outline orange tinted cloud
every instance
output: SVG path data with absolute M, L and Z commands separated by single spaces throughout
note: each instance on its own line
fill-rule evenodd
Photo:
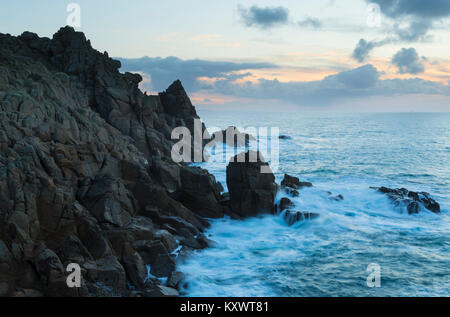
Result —
M 211 94 L 203 92 L 198 92 L 196 93 L 192 93 L 190 98 L 193 104 L 196 105 L 205 105 L 220 104 L 224 104 L 233 102 L 238 101 L 245 101 L 245 99 L 244 98 L 240 98 L 218 94 Z
M 233 72 L 231 74 L 241 75 L 250 74 L 236 80 L 232 83 L 239 84 L 247 82 L 258 83 L 259 79 L 272 80 L 277 80 L 281 82 L 293 82 L 322 80 L 325 77 L 337 73 L 337 71 L 332 69 L 308 68 L 288 68 L 266 69 L 250 69 Z M 200 77 L 197 79 L 208 84 L 213 84 L 219 80 L 225 80 L 225 77 Z
M 329 69 L 311 68 L 279 68 L 275 69 L 270 69 L 248 70 L 237 72 L 238 73 L 244 74 L 249 71 L 252 75 L 236 80 L 236 83 L 242 83 L 248 81 L 255 83 L 258 82 L 258 79 L 272 80 L 276 79 L 281 82 L 290 82 L 311 81 L 320 80 L 327 76 L 337 72 Z
M 387 58 L 382 58 L 374 59 L 374 58 L 368 61 L 377 67 L 378 71 L 383 72 L 380 79 L 402 79 L 419 78 L 430 81 L 439 82 L 443 84 L 447 84 L 450 79 L 450 61 L 446 60 L 428 60 L 424 61 L 425 67 L 425 72 L 418 74 L 399 74 L 396 66 L 392 65 L 391 59 Z

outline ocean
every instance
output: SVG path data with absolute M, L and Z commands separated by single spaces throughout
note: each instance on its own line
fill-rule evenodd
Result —
M 186 274 L 186 286 L 182 291 L 185 296 L 314 296 L 450 296 L 450 113 L 337 113 L 317 112 L 261 113 L 198 111 L 207 127 L 279 127 L 280 134 L 290 136 L 289 140 L 279 140 L 279 166 L 275 174 L 279 184 L 285 173 L 313 183 L 313 187 L 300 190 L 300 197 L 292 198 L 298 210 L 318 213 L 320 218 L 288 226 L 281 215 L 270 215 L 238 221 L 227 218 L 214 220 L 206 233 L 215 243 L 210 248 L 196 252 L 178 265 L 178 269 Z M 370 186 L 382 186 L 429 192 L 441 205 L 441 215 L 423 209 L 419 214 L 409 215 L 404 209 L 395 207 L 386 196 L 373 190 Z M 197 164 L 209 170 L 226 188 L 225 159 Z M 370 288 L 367 281 L 371 271 L 366 269 L 372 264 L 379 267 L 380 284 Z M 328 192 L 345 196 L 343 201 L 330 201 Z M 287 195 L 280 191 L 277 200 Z

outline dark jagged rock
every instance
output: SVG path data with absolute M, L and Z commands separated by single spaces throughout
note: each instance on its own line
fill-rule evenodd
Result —
M 407 208 L 408 214 L 415 214 L 419 213 L 420 207 L 419 203 L 418 203 L 415 201 L 412 202 L 407 205 Z
M 168 254 L 159 254 L 154 260 L 151 265 L 151 274 L 157 277 L 167 277 L 173 272 L 174 272 L 176 268 L 176 264 L 173 258 Z
M 239 154 L 232 158 L 226 170 L 226 176 L 230 197 L 230 204 L 232 211 L 243 217 L 254 216 L 263 213 L 269 213 L 273 211 L 274 207 L 274 201 L 278 188 L 275 182 L 275 178 L 268 164 L 264 160 L 259 152 L 249 151 L 248 152 Z
M 174 142 L 171 138 L 172 128 L 186 126 L 193 136 L 195 132 L 207 134 L 204 124 L 196 126 L 197 114 L 180 81 L 176 81 L 162 94 L 151 96 L 142 93 L 138 87 L 143 78 L 139 74 L 119 73 L 121 63 L 94 49 L 83 33 L 74 31 L 71 27 L 63 27 L 51 38 L 42 38 L 28 31 L 17 37 L 0 34 L 0 295 L 30 296 L 36 294 L 64 296 L 127 296 L 137 289 L 146 294 L 154 289 L 144 283 L 144 265 L 152 265 L 152 271 L 160 276 L 167 276 L 176 269 L 170 252 L 178 247 L 174 235 L 189 239 L 189 246 L 203 248 L 208 242 L 202 233 L 208 222 L 202 217 L 221 217 L 226 210 L 220 203 L 220 187 L 212 175 L 203 170 L 172 162 L 171 151 Z M 81 265 L 83 277 L 83 288 L 70 290 L 66 284 L 66 265 L 72 261 Z M 164 230 L 169 225 L 173 231 Z M 163 295 L 169 291 L 157 291 Z
M 216 183 L 214 176 L 197 167 L 183 166 L 181 169 L 181 186 L 174 196 L 187 207 L 192 210 L 196 210 L 196 213 L 204 217 L 211 218 L 220 218 L 224 216 L 223 209 L 219 202 L 221 196 L 220 193 L 221 186 Z M 202 192 L 202 195 L 197 194 Z
M 288 210 L 286 210 L 284 216 L 286 223 L 290 226 L 298 222 L 314 219 L 319 217 L 319 214 L 315 213 L 298 211 Z
M 175 217 L 161 216 L 159 219 L 160 222 L 165 224 L 171 227 L 176 232 L 183 232 L 184 230 L 190 232 L 192 235 L 197 236 L 195 235 L 200 235 L 200 231 L 194 226 L 188 222 L 179 217 Z
M 212 140 L 218 143 L 223 143 L 228 145 L 232 147 L 241 147 L 245 146 L 248 147 L 251 141 L 257 140 L 250 134 L 245 133 L 241 132 L 235 127 L 230 126 L 226 129 L 221 131 L 215 132 L 212 137 Z
M 180 285 L 185 277 L 183 273 L 181 272 L 172 272 L 169 277 L 167 281 L 166 286 L 177 289 Z
M 371 187 L 374 189 L 382 193 L 387 195 L 394 205 L 399 207 L 401 206 L 406 207 L 409 214 L 415 214 L 420 212 L 420 205 L 434 213 L 440 213 L 440 205 L 432 197 L 429 193 L 425 192 L 416 192 L 410 191 L 404 188 L 397 189 L 393 189 L 385 187 Z
M 151 265 L 157 257 L 158 255 L 163 254 L 168 254 L 168 250 L 167 249 L 161 241 L 152 241 L 138 240 L 140 241 L 135 241 L 133 244 L 133 248 L 138 251 L 141 257 L 146 265 Z
M 294 204 L 289 198 L 283 197 L 280 201 L 279 206 L 279 210 L 282 211 L 283 211 L 287 209 L 291 208 L 295 206 Z
M 128 281 L 137 289 L 140 290 L 144 289 L 147 276 L 147 272 L 146 267 L 142 258 L 139 253 L 132 248 L 131 245 L 127 244 L 121 262 L 125 270 Z
M 287 187 L 293 189 L 299 189 L 303 187 L 311 187 L 313 186 L 312 183 L 308 182 L 300 182 L 299 178 L 285 174 L 284 178 L 281 183 L 282 188 L 283 187 Z
M 176 80 L 173 84 L 168 87 L 166 91 L 159 94 L 161 100 L 164 107 L 165 113 L 174 117 L 177 118 L 183 119 L 191 117 L 199 118 L 196 113 L 195 109 L 192 104 L 180 81 Z
M 192 155 L 191 157 L 192 161 L 197 161 L 198 158 L 201 161 L 205 160 L 203 150 L 210 137 L 205 125 L 202 123 L 196 124 L 200 119 L 185 90 L 180 81 L 176 80 L 166 91 L 159 94 L 160 99 L 164 112 L 166 121 L 170 128 L 170 130 L 176 127 L 187 127 L 191 133 L 191 143 Z M 200 136 L 199 147 L 195 146 L 194 135 Z
M 83 264 L 83 268 L 86 272 L 86 278 L 89 280 L 96 281 L 96 283 L 89 284 L 90 292 L 96 295 L 100 292 L 104 291 L 111 296 L 117 296 L 126 291 L 126 274 L 125 270 L 116 257 L 112 256 L 100 259 L 96 261 L 88 261 Z M 99 286 L 104 286 L 99 288 Z
M 171 234 L 166 230 L 160 229 L 162 230 L 159 230 L 155 231 L 155 239 L 161 241 L 167 249 L 169 253 L 175 250 L 177 247 L 178 246 L 176 241 L 172 234 Z
M 64 267 L 56 253 L 49 249 L 44 245 L 40 245 L 36 251 L 36 255 L 34 258 L 34 264 L 35 268 L 41 279 L 41 283 L 46 295 L 53 296 L 70 295 L 71 292 L 73 292 L 75 296 L 77 292 L 66 287 L 66 279 L 64 275 Z M 58 293 L 62 291 L 64 293 Z
M 123 227 L 129 224 L 133 215 L 136 213 L 133 202 L 130 198 L 131 194 L 122 183 L 121 181 L 102 175 L 98 175 L 91 183 L 91 184 L 85 195 L 79 198 L 80 202 L 95 216 L 100 223 L 109 223 L 119 227 Z

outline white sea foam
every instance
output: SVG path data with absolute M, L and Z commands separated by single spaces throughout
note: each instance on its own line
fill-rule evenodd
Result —
M 440 159 L 447 163 L 447 170 L 441 168 L 440 163 L 432 162 L 431 166 L 413 151 L 408 155 L 396 151 L 396 144 L 380 145 L 378 138 L 370 139 L 377 129 L 370 129 L 365 142 L 384 147 L 400 157 L 388 156 L 375 147 L 367 147 L 360 153 L 362 145 L 356 141 L 351 145 L 347 143 L 358 134 L 357 129 L 350 133 L 337 129 L 327 138 L 323 131 L 317 131 L 320 136 L 309 141 L 307 133 L 300 137 L 295 129 L 281 133 L 294 137 L 292 141 L 283 141 L 280 161 L 281 169 L 277 175 L 277 182 L 281 181 L 283 172 L 288 172 L 313 183 L 315 187 L 302 189 L 298 198 L 289 198 L 296 204 L 296 210 L 318 213 L 321 217 L 288 226 L 281 215 L 271 215 L 239 221 L 228 219 L 214 220 L 207 233 L 216 243 L 213 247 L 197 252 L 180 265 L 179 269 L 187 274 L 187 287 L 182 291 L 189 296 L 423 296 L 450 295 L 449 269 L 450 265 L 450 220 L 448 213 L 450 208 L 449 185 L 444 176 L 449 174 L 450 157 L 441 155 Z M 441 203 L 442 213 L 437 215 L 425 209 L 415 215 L 408 215 L 405 209 L 396 209 L 385 195 L 376 192 L 368 187 L 382 185 L 392 187 L 406 187 L 411 190 L 430 192 Z M 366 268 L 371 263 L 378 263 L 381 267 L 381 288 L 368 288 L 366 284 L 367 273 Z M 215 162 L 201 164 L 226 186 L 225 170 L 227 162 Z M 345 196 L 343 201 L 331 201 L 328 191 Z M 348 160 L 358 160 L 357 155 L 365 156 L 367 164 L 357 164 Z M 355 156 L 345 158 L 342 152 L 348 151 L 347 146 L 351 146 Z M 322 118 L 319 123 L 313 120 L 309 123 L 319 129 L 326 120 Z M 341 140 L 329 141 L 340 133 L 344 134 Z M 303 144 L 309 156 L 301 150 L 299 144 Z M 334 164 L 327 164 L 333 156 L 336 160 Z M 411 142 L 406 132 L 404 142 Z M 276 199 L 286 196 L 281 191 Z M 407 145 L 406 149 L 410 150 L 416 145 Z M 335 144 L 334 148 L 328 145 L 331 141 Z M 434 176 L 435 181 L 431 180 L 428 175 Z M 420 165 L 420 173 L 415 169 Z

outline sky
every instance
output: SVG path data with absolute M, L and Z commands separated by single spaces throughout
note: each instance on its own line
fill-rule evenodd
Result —
M 141 0 L 80 0 L 76 1 L 32 0 L 0 0 L 0 32 L 18 35 L 27 30 L 50 38 L 59 28 L 69 23 L 80 22 L 75 28 L 85 33 L 95 48 L 121 60 L 123 71 L 140 72 L 144 79 L 141 88 L 151 93 L 162 91 L 176 79 L 181 79 L 197 108 L 216 110 L 299 110 L 402 111 L 450 111 L 450 0 L 322 0 L 310 1 L 288 0 L 235 0 L 220 1 L 202 0 L 169 0 L 165 1 Z M 67 10 L 73 2 L 79 7 L 79 19 L 69 19 L 76 11 Z

